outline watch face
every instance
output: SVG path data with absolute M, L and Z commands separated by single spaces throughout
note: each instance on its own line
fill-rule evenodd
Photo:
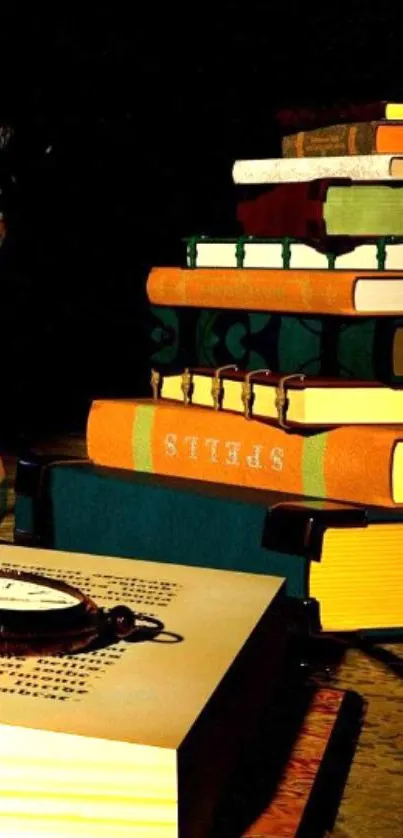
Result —
M 5 578 L 0 578 L 0 609 L 4 610 L 29 611 L 45 611 L 59 609 L 66 609 L 77 605 L 78 601 L 76 597 L 69 593 L 49 587 L 47 585 L 19 579 Z

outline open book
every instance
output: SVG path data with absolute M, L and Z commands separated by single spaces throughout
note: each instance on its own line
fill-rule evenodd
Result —
M 281 665 L 285 634 L 282 614 L 283 580 L 271 577 L 114 558 L 100 560 L 94 556 L 7 546 L 0 546 L 1 568 L 19 568 L 64 580 L 90 595 L 98 605 L 110 607 L 119 603 L 161 619 L 165 631 L 153 640 L 121 641 L 110 646 L 63 657 L 0 658 L 1 723 L 0 835 L 4 836 L 131 836 L 145 838 L 198 838 L 206 835 L 219 799 L 264 707 L 275 690 L 278 669 Z

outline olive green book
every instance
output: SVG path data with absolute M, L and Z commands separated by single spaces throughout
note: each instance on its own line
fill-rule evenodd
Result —
M 327 235 L 374 236 L 398 236 L 403 234 L 403 189 L 398 187 L 392 187 L 385 185 L 353 185 L 349 186 L 331 186 L 328 191 L 323 211 Z

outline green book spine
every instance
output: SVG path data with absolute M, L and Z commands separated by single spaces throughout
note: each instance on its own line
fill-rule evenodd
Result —
M 340 186 L 333 186 L 329 187 L 323 212 L 326 225 L 326 231 L 328 235 L 371 236 L 403 236 L 403 189 L 383 185 L 369 186 L 353 186 L 346 187 Z

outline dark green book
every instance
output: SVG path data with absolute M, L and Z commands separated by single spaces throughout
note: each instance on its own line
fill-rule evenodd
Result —
M 241 311 L 177 308 L 151 306 L 148 313 L 147 326 L 150 364 L 163 372 L 177 371 L 186 367 L 217 367 L 235 363 L 243 370 L 267 368 L 279 374 L 303 373 L 310 376 L 379 381 L 390 384 L 403 384 L 403 318 L 386 317 L 374 318 L 306 317 Z
M 292 612 L 297 622 L 327 631 L 378 630 L 400 629 L 403 625 L 403 563 L 396 560 L 403 533 L 403 513 L 393 510 L 326 502 L 316 499 L 212 483 L 96 467 L 88 463 L 52 462 L 51 458 L 32 456 L 19 461 L 16 485 L 15 541 L 19 544 L 109 556 L 116 556 L 283 576 Z M 360 584 L 357 591 L 357 561 L 363 563 Z

